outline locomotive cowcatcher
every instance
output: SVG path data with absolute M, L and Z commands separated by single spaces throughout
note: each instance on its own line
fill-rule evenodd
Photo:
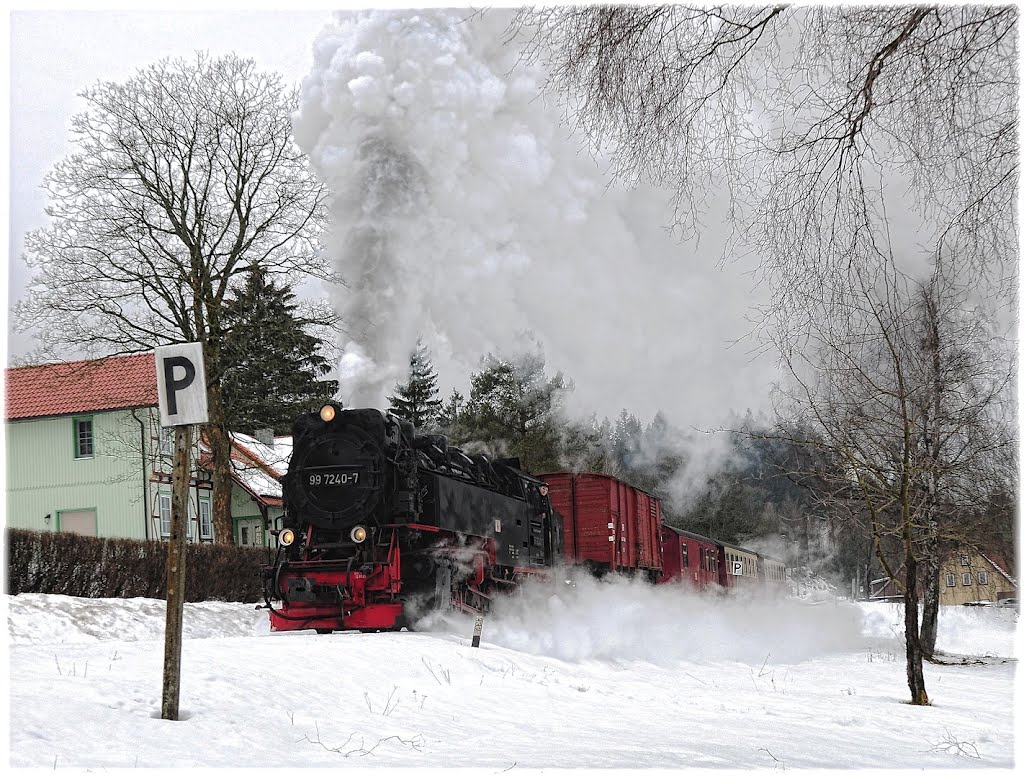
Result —
M 302 414 L 293 422 L 293 451 L 283 483 L 284 519 L 275 562 L 264 569 L 264 593 L 272 630 L 314 629 L 322 633 L 345 629 L 390 630 L 412 625 L 422 613 L 452 607 L 475 613 L 485 611 L 492 597 L 518 584 L 523 577 L 543 573 L 563 556 L 560 517 L 552 511 L 546 483 L 520 470 L 518 460 L 491 459 L 449 446 L 445 437 L 418 434 L 411 423 L 374 409 L 346 409 L 331 401 L 315 413 Z

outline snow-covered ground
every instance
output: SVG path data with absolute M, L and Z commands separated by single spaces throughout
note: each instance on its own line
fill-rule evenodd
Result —
M 40 595 L 6 596 L 10 680 L 10 766 L 36 768 L 277 767 L 486 768 L 487 774 L 544 768 L 722 768 L 776 770 L 806 768 L 1008 768 L 1014 766 L 1015 611 L 996 608 L 947 608 L 941 615 L 939 644 L 950 663 L 925 667 L 932 707 L 910 706 L 900 639 L 901 609 L 894 605 L 788 599 L 727 599 L 618 581 L 580 581 L 574 588 L 533 588 L 487 617 L 481 647 L 471 648 L 472 621 L 448 618 L 424 631 L 397 633 L 271 634 L 265 613 L 243 603 L 186 604 L 179 722 L 160 719 L 165 604 L 158 600 L 92 600 Z

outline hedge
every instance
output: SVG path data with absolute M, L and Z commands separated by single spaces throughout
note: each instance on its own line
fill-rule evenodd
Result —
M 168 544 L 163 541 L 141 541 L 125 539 L 88 537 L 70 533 L 41 532 L 6 528 L 7 572 L 4 591 L 13 595 L 28 592 L 97 598 L 166 597 L 166 565 Z M 251 603 L 262 602 L 261 567 L 273 560 L 270 549 L 189 543 L 186 547 L 186 576 L 185 601 L 192 602 L 213 600 Z

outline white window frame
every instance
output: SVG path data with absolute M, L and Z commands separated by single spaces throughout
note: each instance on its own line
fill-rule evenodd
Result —
M 91 459 L 95 457 L 95 426 L 92 416 L 82 416 L 73 418 L 74 450 L 74 459 Z M 82 424 L 88 424 L 88 434 L 87 443 L 88 451 L 84 451 L 83 440 L 80 428 Z
M 946 587 L 956 587 L 956 575 L 953 573 L 946 573 Z
M 987 571 L 978 571 L 976 576 L 978 585 L 988 585 L 988 576 Z
M 960 555 L 961 566 L 970 566 L 970 559 L 969 555 L 965 554 Z
M 971 586 L 972 582 L 971 573 L 969 572 L 963 572 L 962 575 L 962 582 L 964 586 Z
M 201 540 L 212 540 L 212 501 L 210 497 L 200 497 L 198 503 L 199 506 L 198 511 L 199 534 Z
M 160 529 L 161 537 L 165 538 L 169 538 L 171 534 L 172 516 L 171 495 L 162 493 L 158 495 L 158 515 L 160 522 Z
M 161 427 L 159 434 L 159 453 L 162 455 L 173 455 L 174 445 L 174 427 Z

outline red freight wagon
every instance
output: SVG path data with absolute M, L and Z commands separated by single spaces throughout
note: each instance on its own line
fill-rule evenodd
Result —
M 569 563 L 587 564 L 600 571 L 644 572 L 653 582 L 662 569 L 661 524 L 662 520 L 660 504 L 656 498 L 611 476 L 594 473 L 555 472 L 539 475 L 550 487 L 549 498 L 554 509 L 563 516 L 564 556 Z
M 718 542 L 700 535 L 664 525 L 662 529 L 663 573 L 658 582 L 685 581 L 700 590 L 705 590 L 711 584 L 719 585 L 719 547 Z

